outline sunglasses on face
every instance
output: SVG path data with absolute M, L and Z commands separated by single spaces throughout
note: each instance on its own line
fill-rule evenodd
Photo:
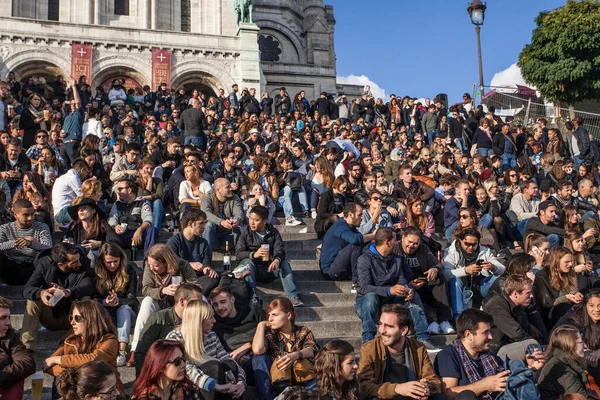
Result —
M 173 364 L 175 367 L 179 367 L 182 363 L 185 363 L 185 357 L 184 359 L 183 355 L 172 360 L 167 361 L 167 363 Z
M 375 197 L 371 198 L 371 200 L 376 201 L 381 201 L 381 197 Z
M 469 215 L 460 215 L 459 217 L 460 219 L 464 219 L 471 218 L 471 216 Z
M 69 314 L 69 321 L 70 323 L 74 322 L 76 323 L 80 323 L 84 322 L 84 318 L 80 315 L 75 315 L 71 314 L 70 316 Z
M 463 240 L 463 245 L 466 247 L 476 247 L 478 244 L 478 242 L 464 242 Z

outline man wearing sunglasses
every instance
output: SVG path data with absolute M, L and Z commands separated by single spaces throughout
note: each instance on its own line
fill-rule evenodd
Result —
M 476 228 L 467 228 L 462 230 L 448 248 L 443 261 L 445 277 L 449 282 L 453 316 L 457 318 L 463 310 L 471 307 L 478 308 L 482 305 L 483 300 L 489 288 L 496 278 L 504 273 L 505 267 L 494 255 L 489 248 L 480 245 L 481 235 Z
M 48 253 L 41 253 L 38 259 L 36 269 L 23 290 L 23 296 L 27 301 L 22 330 L 22 339 L 25 346 L 29 349 L 36 349 L 38 325 L 41 324 L 50 331 L 70 329 L 69 318 L 72 302 L 92 294 L 93 288 L 94 273 L 86 262 L 87 258 L 83 256 L 80 250 L 75 246 L 68 243 L 59 243 Z

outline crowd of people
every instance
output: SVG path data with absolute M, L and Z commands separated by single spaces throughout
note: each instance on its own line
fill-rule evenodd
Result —
M 26 303 L 20 338 L 10 324 L 11 301 L 0 297 L 0 396 L 22 396 L 25 378 L 34 373 L 39 328 L 69 332 L 41 367 L 54 378 L 54 399 L 126 398 L 118 367 L 136 367 L 131 399 L 238 399 L 253 385 L 259 399 L 492 399 L 505 392 L 514 398 L 591 399 L 600 394 L 600 222 L 600 162 L 597 145 L 578 117 L 551 128 L 544 117 L 528 127 L 512 117 L 499 118 L 492 107 L 477 106 L 468 94 L 455 104 L 406 97 L 374 98 L 368 86 L 357 100 L 325 93 L 309 102 L 303 90 L 291 97 L 283 86 L 274 97 L 234 85 L 228 95 L 223 88 L 214 96 L 167 87 L 128 89 L 116 78 L 109 90 L 59 76 L 52 85 L 32 76 L 20 82 L 12 72 L 0 85 L 0 274 L 4 285 L 22 285 Z M 321 347 L 309 327 L 296 324 L 296 308 L 304 306 L 275 216 L 280 209 L 285 227 L 312 224 L 319 240 L 317 259 L 323 280 L 350 281 L 362 327 L 362 348 L 335 339 Z M 280 278 L 284 295 L 265 304 L 256 289 L 257 282 L 271 282 Z M 455 334 L 457 338 L 443 349 L 435 345 L 432 335 Z M 223 266 L 212 259 L 215 251 L 224 252 Z M 160 231 L 174 232 L 165 244 L 160 239 Z M 143 272 L 129 261 L 143 261 Z

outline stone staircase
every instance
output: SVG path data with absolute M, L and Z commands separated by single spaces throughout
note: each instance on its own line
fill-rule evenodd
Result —
M 315 258 L 315 248 L 321 242 L 317 240 L 313 227 L 314 220 L 310 219 L 305 220 L 307 224 L 293 227 L 285 227 L 282 216 L 276 225 L 282 235 L 286 249 L 287 257 L 291 264 L 304 307 L 296 309 L 296 320 L 298 324 L 308 326 L 314 334 L 319 344 L 323 345 L 333 339 L 347 340 L 359 351 L 361 343 L 362 325 L 354 310 L 356 294 L 351 293 L 351 282 L 324 281 Z M 43 361 L 53 353 L 62 339 L 66 336 L 67 331 L 55 332 L 40 330 L 38 334 L 38 343 L 35 353 L 37 369 L 41 370 Z M 14 302 L 11 319 L 15 330 L 21 330 L 26 301 L 22 297 L 22 287 L 1 286 L 0 294 Z M 284 294 L 279 280 L 269 284 L 258 284 L 258 293 L 262 300 L 265 308 L 272 299 Z M 121 367 L 119 371 L 127 392 L 130 392 L 135 376 L 135 368 Z M 51 399 L 52 377 L 45 375 L 43 399 Z M 454 339 L 454 335 L 432 337 L 433 342 L 438 346 L 443 346 Z M 223 254 L 215 252 L 213 256 L 213 268 L 221 271 Z M 31 382 L 29 378 L 25 382 L 25 398 L 30 399 Z M 165 241 L 173 234 L 161 230 L 160 243 Z M 245 399 L 257 399 L 255 390 L 248 390 Z M 142 261 L 137 261 L 140 277 L 140 287 L 138 292 L 141 297 L 141 285 Z

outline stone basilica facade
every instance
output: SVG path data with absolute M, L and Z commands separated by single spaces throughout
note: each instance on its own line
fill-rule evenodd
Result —
M 44 77 L 50 83 L 58 75 L 78 77 L 84 73 L 92 87 L 109 85 L 114 78 L 124 78 L 127 86 L 159 85 L 157 81 L 167 80 L 172 88 L 198 89 L 211 96 L 223 87 L 228 94 L 233 83 L 275 93 L 280 86 L 286 86 L 290 95 L 305 89 L 308 98 L 317 98 L 321 91 L 336 92 L 336 60 L 334 48 L 334 32 L 335 22 L 332 6 L 324 6 L 323 0 L 0 0 L 0 78 L 5 79 L 9 71 L 14 71 L 18 80 L 23 81 L 30 76 Z M 236 23 L 236 4 L 255 2 L 252 23 Z

